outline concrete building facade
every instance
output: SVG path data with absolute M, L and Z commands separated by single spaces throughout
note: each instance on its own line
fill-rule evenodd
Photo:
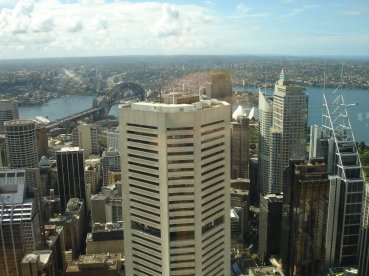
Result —
M 121 161 L 120 154 L 118 150 L 114 148 L 109 148 L 103 152 L 101 160 L 102 166 L 103 184 L 104 186 L 108 185 L 108 177 L 109 171 L 116 172 L 120 172 L 121 170 Z
M 230 194 L 229 190 L 230 172 L 230 104 L 216 100 L 208 100 L 176 105 L 173 95 L 173 104 L 151 103 L 144 102 L 132 104 L 130 108 L 120 108 L 120 122 L 122 165 L 123 208 L 124 228 L 125 266 L 127 275 L 141 274 L 158 275 L 228 275 L 230 271 Z
M 97 129 L 91 125 L 89 124 L 80 124 L 73 130 L 72 135 L 73 145 L 74 147 L 78 147 L 82 149 L 84 149 L 84 153 L 85 159 L 89 159 L 87 158 L 92 154 L 99 154 L 99 147 L 97 133 Z
M 26 169 L 27 177 L 27 183 L 28 187 L 35 188 L 39 188 L 40 177 L 40 173 L 38 167 L 38 151 L 36 127 L 36 123 L 31 120 L 12 120 L 4 123 L 5 140 L 6 146 L 7 161 L 10 168 L 22 168 Z

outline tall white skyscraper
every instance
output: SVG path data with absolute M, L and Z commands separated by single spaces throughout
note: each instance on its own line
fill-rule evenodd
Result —
M 306 137 L 308 98 L 307 94 L 303 92 L 301 88 L 290 84 L 287 76 L 282 68 L 279 79 L 276 83 L 272 102 L 262 95 L 259 100 L 259 104 L 261 107 L 261 111 L 259 115 L 260 121 L 260 143 L 259 147 L 260 169 L 260 176 L 259 180 L 262 193 L 266 194 L 283 192 L 283 171 L 288 165 L 289 159 L 304 159 L 306 154 Z M 269 164 L 266 164 L 269 158 Z
M 260 193 L 266 194 L 270 194 L 269 187 L 270 153 L 270 131 L 273 123 L 272 119 L 273 117 L 272 100 L 265 95 L 259 91 L 259 155 L 258 159 L 259 167 L 259 174 L 258 179 L 259 183 L 258 185 Z
M 169 95 L 171 104 L 142 102 L 132 104 L 130 108 L 120 108 L 120 118 L 123 200 L 124 238 L 127 275 L 229 275 L 230 271 L 230 118 L 230 107 L 228 103 L 215 100 L 199 101 L 198 97 L 184 97 L 173 94 Z M 176 104 L 180 100 L 183 104 Z
M 4 133 L 4 122 L 7 121 L 12 120 L 19 119 L 18 103 L 15 101 L 2 99 L 1 101 L 0 99 L 0 133 Z

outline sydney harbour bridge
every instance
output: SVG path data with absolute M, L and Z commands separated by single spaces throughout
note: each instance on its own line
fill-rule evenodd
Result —
M 82 118 L 88 116 L 95 116 L 93 115 L 105 116 L 109 114 L 110 110 L 114 105 L 118 104 L 122 101 L 143 101 L 156 95 L 154 93 L 147 95 L 142 86 L 136 83 L 132 82 L 119 82 L 99 96 L 93 100 L 91 108 L 82 111 L 57 120 L 49 123 L 46 127 L 49 130 L 62 126 L 68 123 Z

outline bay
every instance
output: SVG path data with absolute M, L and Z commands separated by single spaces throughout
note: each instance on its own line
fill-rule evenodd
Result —
M 31 119 L 40 116 L 46 117 L 52 121 L 89 108 L 92 107 L 92 102 L 95 96 L 67 96 L 50 100 L 47 104 L 39 106 L 27 106 L 19 107 L 20 119 Z M 363 141 L 369 146 L 369 90 L 361 89 L 343 89 L 342 91 L 346 104 L 352 104 L 359 103 L 356 105 L 347 107 L 348 112 L 355 139 L 359 142 Z M 308 121 L 308 125 L 317 124 L 321 124 L 323 95 L 323 88 L 307 87 L 306 92 L 309 96 Z M 116 105 L 111 108 L 110 115 L 118 116 L 118 107 Z M 250 110 L 252 106 L 245 105 L 243 106 L 246 110 Z M 267 89 L 267 94 L 272 94 L 274 90 L 270 89 Z M 334 89 L 326 89 L 326 92 L 332 92 Z M 255 88 L 252 93 L 258 93 Z M 236 106 L 233 107 L 235 110 Z

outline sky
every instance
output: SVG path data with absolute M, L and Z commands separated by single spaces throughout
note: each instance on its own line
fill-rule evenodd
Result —
M 168 55 L 187 54 L 201 55 L 205 54 L 218 55 L 270 55 L 369 56 L 369 0 L 340 1 L 322 0 L 318 1 L 290 0 L 267 0 L 243 1 L 225 0 L 211 1 L 179 0 L 167 2 L 163 1 L 78 0 L 0 0 L 0 59 L 88 56 L 135 55 Z

